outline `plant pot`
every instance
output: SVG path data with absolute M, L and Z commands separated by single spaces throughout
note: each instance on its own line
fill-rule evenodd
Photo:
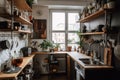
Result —
M 67 49 L 67 51 L 71 51 L 72 47 L 73 46 L 68 46 Z
M 47 49 L 42 49 L 42 51 L 46 52 L 50 51 L 49 48 Z
M 58 48 L 54 48 L 54 51 L 58 51 Z

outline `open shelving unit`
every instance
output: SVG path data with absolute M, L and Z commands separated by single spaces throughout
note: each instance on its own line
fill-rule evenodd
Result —
M 15 21 L 21 22 L 21 24 L 30 25 L 32 25 L 32 23 L 28 20 L 24 18 L 21 16 L 14 16 Z M 11 15 L 6 13 L 7 14 L 1 14 L 1 17 L 5 18 L 10 20 L 11 19 Z
M 28 20 L 25 18 L 21 16 L 14 16 L 16 15 L 13 16 L 10 14 L 6 12 L 7 13 L 1 14 L 0 15 L 0 16 L 9 20 L 11 20 L 12 17 L 14 17 L 14 21 L 20 22 L 22 24 L 28 25 L 32 25 L 32 23 Z M 32 10 L 30 6 L 26 3 L 26 0 L 12 0 L 14 2 L 14 6 L 20 10 L 25 11 L 32 12 Z M 11 31 L 23 33 L 32 33 L 29 31 L 22 30 L 18 30 L 4 29 L 0 29 L 0 31 L 7 31 L 5 32 L 10 31 Z M 11 0 L 7 0 L 10 2 L 11 5 Z
M 102 15 L 106 12 L 104 11 L 106 10 L 103 9 L 99 10 L 92 14 L 80 20 L 81 23 L 82 21 L 82 23 L 90 21 L 100 16 L 101 15 Z
M 26 11 L 32 12 L 32 10 L 28 4 L 27 5 L 26 0 L 13 0 L 14 4 L 17 8 L 21 10 Z M 7 0 L 10 1 L 12 0 Z
M 14 17 L 15 21 L 21 22 L 22 24 L 31 25 L 32 25 L 32 23 L 26 19 L 21 16 L 16 16 Z
M 80 33 L 80 35 L 101 35 L 106 33 L 103 32 L 89 32 L 85 33 Z
M 30 34 L 32 32 L 30 31 L 26 30 L 28 31 L 23 30 L 19 30 L 16 32 L 22 33 L 26 33 Z
M 13 30 L 13 32 L 18 33 L 26 33 L 30 34 L 32 32 L 29 30 L 25 31 L 27 30 Z M 0 29 L 0 32 L 6 32 L 11 31 L 11 29 Z
M 107 11 L 108 12 L 111 12 L 111 9 L 101 9 L 99 10 L 94 13 L 89 15 L 82 19 L 81 19 L 78 21 L 77 22 L 83 23 L 91 21 L 101 16 L 101 15 L 105 15 Z M 101 35 L 106 33 L 104 32 L 88 32 L 84 33 L 80 33 L 80 35 Z

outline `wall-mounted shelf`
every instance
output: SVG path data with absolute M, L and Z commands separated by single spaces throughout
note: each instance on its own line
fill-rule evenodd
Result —
M 0 29 L 0 32 L 6 32 L 11 31 L 11 29 Z
M 103 32 L 90 32 L 86 33 L 80 33 L 80 35 L 101 35 L 106 33 Z
M 26 30 L 28 31 L 22 30 L 13 30 L 14 31 L 12 32 L 19 33 L 26 33 L 30 34 L 32 32 L 30 31 Z M 9 32 L 7 31 L 11 32 L 12 30 L 10 29 L 0 29 L 0 32 Z
M 84 18 L 79 21 L 83 23 L 86 22 L 87 22 L 96 18 L 105 13 L 105 10 L 103 9 L 100 10 Z
M 16 16 L 14 17 L 15 21 L 21 22 L 21 24 L 32 25 L 32 23 L 26 19 L 21 16 Z
M 28 20 L 24 18 L 21 16 L 14 16 L 14 20 L 18 22 L 21 22 L 21 24 L 32 25 L 32 23 Z M 6 13 L 7 14 L 1 14 L 0 13 L 1 17 L 11 20 L 11 15 Z
M 14 5 L 19 9 L 25 11 L 33 12 L 32 11 L 32 10 L 28 4 L 27 4 L 26 0 L 13 0 L 14 1 Z M 7 0 L 10 1 L 11 1 L 11 0 Z
M 28 31 L 22 30 L 18 30 L 19 33 L 26 33 L 30 34 L 32 32 L 30 31 L 26 30 Z

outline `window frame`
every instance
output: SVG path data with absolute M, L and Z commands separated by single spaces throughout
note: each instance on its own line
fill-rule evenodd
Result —
M 80 13 L 80 10 L 63 10 L 59 9 L 61 10 L 58 10 L 54 9 L 56 10 L 51 9 L 50 12 L 50 39 L 52 42 L 52 32 L 65 32 L 65 37 L 66 35 L 65 40 L 65 49 L 67 49 L 68 43 L 68 36 L 67 38 L 68 34 L 69 33 L 75 33 L 75 31 L 69 31 L 68 28 L 68 13 Z M 57 30 L 53 31 L 55 30 L 52 31 L 52 12 L 64 12 L 65 14 L 65 30 L 63 31 L 59 30 L 55 31 Z M 74 44 L 76 43 L 72 43 L 70 44 Z

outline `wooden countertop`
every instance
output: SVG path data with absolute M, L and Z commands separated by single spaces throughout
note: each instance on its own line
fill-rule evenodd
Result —
M 35 55 L 30 55 L 32 56 L 26 57 L 23 58 L 23 62 L 22 63 L 19 67 L 21 67 L 20 71 L 16 73 L 12 73 L 8 74 L 6 73 L 0 72 L 0 80 L 4 78 L 9 78 L 7 79 L 12 78 L 16 78 L 26 65 L 31 61 L 34 56 Z
M 89 65 L 91 66 L 87 65 L 87 67 L 83 62 L 78 59 L 80 59 L 84 58 L 84 59 L 88 58 L 92 58 L 90 57 L 85 55 L 77 52 L 70 52 L 68 53 L 67 53 L 73 60 L 83 67 L 87 69 L 96 68 L 113 68 L 113 66 L 101 65 Z
M 46 51 L 42 52 L 32 52 L 32 54 L 66 54 L 69 53 L 65 51 L 53 52 L 49 52 Z
M 87 69 L 96 68 L 114 68 L 111 66 L 104 66 L 106 65 L 102 66 L 97 65 L 99 66 L 84 66 L 86 65 L 79 60 L 79 59 L 86 58 L 84 59 L 88 58 L 92 58 L 88 56 L 87 56 L 84 54 L 83 54 L 76 52 L 33 52 L 31 56 L 27 57 L 24 57 L 23 60 L 22 64 L 20 65 L 21 69 L 19 72 L 15 73 L 5 74 L 7 73 L 0 72 L 0 80 L 4 78 L 9 78 L 7 79 L 12 78 L 16 78 L 23 69 L 30 61 L 31 59 L 32 61 L 32 57 L 33 58 L 35 54 L 66 54 L 70 56 L 73 60 L 83 67 Z
M 76 62 L 83 67 L 87 69 L 88 68 L 114 68 L 112 66 L 102 65 L 96 65 L 88 66 L 87 64 L 87 66 L 82 62 L 78 59 L 86 58 L 84 59 L 88 58 L 92 58 L 88 56 L 87 56 L 84 54 L 76 52 L 69 52 L 65 51 L 61 51 L 59 52 L 34 52 L 31 54 L 67 54 Z

